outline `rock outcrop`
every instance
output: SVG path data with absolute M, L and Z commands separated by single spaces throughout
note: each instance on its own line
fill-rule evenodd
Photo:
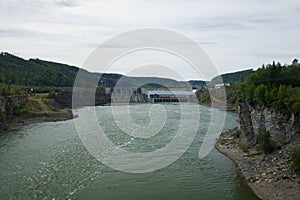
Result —
M 292 148 L 300 145 L 300 139 L 299 137 L 287 144 L 283 146 L 280 150 L 276 150 L 270 154 L 267 155 L 257 151 L 255 148 L 249 149 L 245 152 L 240 148 L 238 135 L 240 134 L 235 129 L 224 133 L 223 132 L 215 146 L 219 151 L 234 161 L 241 173 L 244 177 L 246 182 L 256 194 L 259 197 L 264 200 L 292 200 L 299 199 L 300 193 L 300 175 L 291 170 L 291 161 L 290 152 Z
M 279 144 L 283 144 L 291 142 L 295 137 L 297 133 L 300 133 L 300 123 L 299 116 L 294 114 L 289 113 L 285 113 L 279 112 L 272 108 L 261 107 L 257 106 L 252 106 L 246 103 L 240 103 L 239 106 L 238 112 L 240 124 L 240 142 L 249 147 L 254 146 L 257 142 L 257 136 L 262 133 L 266 132 L 266 131 L 270 133 L 272 140 L 278 142 Z
M 253 126 L 251 114 L 251 110 L 248 104 L 246 103 L 240 103 L 238 107 L 238 112 L 240 127 L 240 142 L 248 147 L 254 146 L 255 145 L 257 141 L 257 137 L 253 129 Z
M 27 103 L 28 99 L 26 96 L 15 96 L 11 97 L 0 97 L 0 132 L 6 131 L 9 127 L 9 122 L 8 124 L 7 119 L 11 118 L 13 115 L 16 108 L 19 108 L 23 106 Z
M 24 106 L 27 102 L 28 100 L 27 96 L 14 96 L 12 97 L 0 97 L 0 113 L 4 113 L 7 117 L 11 117 L 14 113 L 14 109 L 17 108 Z

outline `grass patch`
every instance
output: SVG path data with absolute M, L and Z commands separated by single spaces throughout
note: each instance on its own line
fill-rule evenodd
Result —
M 26 105 L 25 106 L 29 112 L 35 113 L 40 112 L 42 108 L 41 107 L 39 103 L 35 101 L 30 101 L 32 100 L 28 101 Z
M 42 103 L 43 103 L 48 106 L 49 109 L 53 111 L 58 111 L 52 106 L 53 100 L 54 99 L 44 98 L 43 98 L 41 99 Z
M 27 112 L 27 110 L 25 106 L 21 106 L 23 107 L 15 107 L 13 110 L 14 115 L 18 116 L 22 114 Z
M 220 144 L 223 145 L 229 144 L 233 144 L 236 142 L 232 139 L 228 138 L 221 138 L 220 140 Z

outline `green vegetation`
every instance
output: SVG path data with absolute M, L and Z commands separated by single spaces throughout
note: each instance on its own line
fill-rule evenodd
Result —
M 247 102 L 253 105 L 258 105 L 267 107 L 271 107 L 281 112 L 286 112 L 290 113 L 299 114 L 300 106 L 300 66 L 296 58 L 291 65 L 285 65 L 283 66 L 279 63 L 275 64 L 275 63 L 264 66 L 264 65 L 254 73 L 249 76 L 244 82 L 234 84 L 232 86 L 236 92 L 235 101 L 240 102 Z
M 8 96 L 23 95 L 28 93 L 28 88 L 27 90 L 24 86 L 8 85 L 4 84 L 0 84 L 0 96 Z
M 26 60 L 10 54 L 8 53 L 0 53 L 0 96 L 8 96 L 31 93 L 32 88 L 34 93 L 48 93 L 52 91 L 59 92 L 64 91 L 66 88 L 73 87 L 78 71 L 81 70 L 82 79 L 80 83 L 83 86 L 87 86 L 98 81 L 98 85 L 113 88 L 121 78 L 123 83 L 118 87 L 134 87 L 155 88 L 163 88 L 163 86 L 174 87 L 187 87 L 189 82 L 182 82 L 171 79 L 152 77 L 127 77 L 120 74 L 108 74 L 92 73 L 74 66 L 41 60 L 39 59 L 32 59 Z M 193 84 L 206 84 L 202 81 L 192 81 Z M 101 80 L 97 79 L 101 76 Z
M 13 114 L 18 116 L 19 115 L 20 115 L 27 112 L 27 109 L 24 107 L 17 107 L 13 109 Z
M 17 106 L 12 108 L 14 110 L 10 111 L 0 112 L 0 122 L 9 123 L 20 120 L 35 119 L 36 117 L 39 121 L 39 119 L 50 120 L 50 121 L 60 119 L 67 119 L 71 117 L 72 113 L 67 109 L 62 109 L 58 107 L 54 107 L 54 98 L 48 98 L 52 96 L 53 95 L 46 93 L 39 93 L 41 94 L 37 94 L 26 97 L 28 98 L 28 102 L 21 106 Z M 15 97 L 11 97 L 12 99 Z
M 206 87 L 207 85 L 208 84 L 204 81 L 198 80 L 191 80 L 187 82 L 194 88 L 202 87 Z
M 54 99 L 57 95 L 55 91 L 50 91 L 48 95 L 48 99 Z
M 239 148 L 245 153 L 249 153 L 249 149 L 246 145 L 242 143 L 238 143 Z
M 300 174 L 300 148 L 298 147 L 299 148 L 295 148 L 291 150 L 291 155 L 290 153 L 292 164 L 292 169 L 299 174 Z
M 272 153 L 272 152 L 275 148 L 275 146 L 273 142 L 271 141 L 271 137 L 269 132 L 266 132 L 259 134 L 258 139 L 259 148 L 257 148 L 263 152 L 263 153 L 268 154 Z
M 3 83 L 7 85 L 20 85 L 28 87 L 31 86 L 41 86 L 64 87 L 72 87 L 77 73 L 79 69 L 78 68 L 62 64 L 34 59 L 25 60 L 23 59 L 7 53 L 0 53 L 0 83 Z
M 222 84 L 220 83 L 230 84 L 238 82 L 241 82 L 247 79 L 249 75 L 251 75 L 254 71 L 251 69 L 247 70 L 245 70 L 232 73 L 229 73 L 223 74 L 212 79 L 209 85 Z
M 48 93 L 53 91 L 58 92 L 64 91 L 64 88 L 73 87 L 75 79 L 80 68 L 63 64 L 36 59 L 32 59 L 26 60 L 10 54 L 8 53 L 0 53 L 0 96 L 4 96 L 25 95 L 32 93 Z M 85 76 L 84 80 L 82 80 L 83 86 L 89 81 L 94 79 L 97 83 L 97 78 L 98 74 L 94 74 L 84 70 L 82 70 L 83 76 Z M 120 75 L 112 75 L 108 74 L 106 77 L 107 79 L 118 80 Z
M 6 117 L 7 118 L 5 113 L 4 113 L 0 111 L 0 122 L 2 122 L 6 121 Z
M 69 112 L 65 109 L 56 109 L 53 105 L 53 99 L 49 98 L 49 94 L 48 93 L 44 93 L 42 94 L 37 94 L 34 96 L 29 97 L 29 99 L 24 108 L 21 108 L 21 109 L 26 111 L 27 112 L 23 112 L 31 117 L 37 117 L 41 116 L 50 117 L 56 117 L 69 115 Z
M 211 97 L 213 97 L 215 101 L 221 101 L 225 103 L 227 100 L 227 103 L 233 104 L 236 102 L 235 95 L 236 97 L 235 92 L 236 88 L 231 86 L 229 86 L 229 84 L 233 85 L 237 83 L 242 82 L 247 79 L 250 75 L 254 73 L 255 72 L 251 69 L 247 70 L 245 70 L 232 73 L 223 74 L 218 76 L 214 78 L 207 84 L 208 88 L 207 88 L 205 84 L 201 89 L 197 91 L 196 96 L 198 97 L 199 103 L 206 104 L 212 103 L 211 102 Z M 225 90 L 213 87 L 217 84 L 225 84 Z M 189 81 L 192 83 L 194 82 Z
M 206 88 L 202 88 L 196 92 L 196 95 L 200 104 L 207 104 L 211 102 L 209 90 Z

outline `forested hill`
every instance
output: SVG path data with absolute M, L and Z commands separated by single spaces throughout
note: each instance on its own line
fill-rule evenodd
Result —
M 72 86 L 79 68 L 63 64 L 39 60 L 40 59 L 32 59 L 26 60 L 10 54 L 6 53 L 0 53 L 0 83 L 29 86 L 41 86 L 64 87 L 68 87 Z
M 260 106 L 274 109 L 283 113 L 289 113 L 300 114 L 300 65 L 297 59 L 294 59 L 291 64 L 287 65 L 288 64 L 282 65 L 283 64 L 273 62 L 272 64 L 263 65 L 257 71 L 248 70 L 235 73 L 225 74 L 217 77 L 212 80 L 210 84 L 214 85 L 219 83 L 221 77 L 223 77 L 225 83 L 231 83 L 230 86 L 225 86 L 226 94 L 223 93 L 217 90 L 215 98 L 220 100 L 226 98 L 228 104 L 233 105 L 239 103 L 247 103 L 254 106 Z M 203 89 L 197 92 L 200 103 L 210 103 L 210 94 L 207 89 Z M 234 82 L 234 80 L 238 80 L 238 77 L 245 77 L 239 81 Z
M 300 114 L 300 65 L 297 59 L 294 59 L 291 65 L 282 65 L 278 62 L 276 65 L 274 61 L 273 64 L 264 65 L 260 68 L 254 73 L 248 77 L 246 81 L 237 84 L 232 87 L 236 94 L 236 102 L 247 102 L 253 105 L 259 105 L 267 107 L 271 107 L 279 111 L 283 112 L 292 113 L 296 113 Z
M 251 69 L 247 69 L 249 70 L 246 70 L 230 73 L 223 74 L 212 79 L 210 83 L 210 84 L 214 85 L 216 84 L 227 83 L 231 84 L 232 83 L 240 82 L 247 79 L 247 77 L 253 73 L 255 72 Z
M 74 66 L 37 59 L 32 59 L 26 60 L 11 54 L 7 53 L 0 53 L 0 84 L 12 85 L 16 85 L 30 87 L 38 86 L 41 87 L 72 87 L 77 74 L 79 68 Z M 114 87 L 118 80 L 122 78 L 122 87 L 139 87 L 143 85 L 146 87 L 159 87 L 162 85 L 170 87 L 185 87 L 190 85 L 186 82 L 182 82 L 171 79 L 164 78 L 150 77 L 129 77 L 118 74 L 108 74 L 92 73 L 85 70 L 81 71 L 85 74 L 86 80 L 97 79 L 101 74 L 101 83 L 106 85 L 108 87 Z M 144 83 L 150 83 L 145 85 Z

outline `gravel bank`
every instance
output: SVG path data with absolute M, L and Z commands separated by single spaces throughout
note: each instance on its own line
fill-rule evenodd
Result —
M 300 176 L 294 173 L 290 168 L 291 161 L 290 160 L 290 151 L 292 147 L 300 145 L 300 141 L 298 140 L 284 146 L 280 149 L 268 155 L 265 155 L 254 150 L 250 150 L 246 153 L 241 150 L 235 137 L 237 130 L 231 130 L 221 135 L 216 145 L 215 146 L 217 150 L 235 162 L 241 173 L 245 178 L 248 184 L 256 194 L 259 197 L 264 200 L 295 200 L 300 199 Z

